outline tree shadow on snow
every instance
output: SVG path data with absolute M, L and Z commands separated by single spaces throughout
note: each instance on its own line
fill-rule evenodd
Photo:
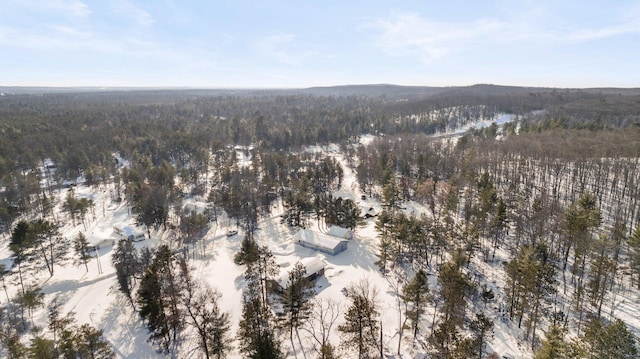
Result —
M 102 324 L 100 329 L 104 330 L 105 337 L 111 344 L 117 358 L 138 359 L 148 359 L 164 357 L 169 357 L 158 352 L 157 347 L 148 341 L 148 330 L 137 313 L 133 311 L 129 302 L 120 292 L 114 297 L 116 298 L 105 311 L 101 321 Z

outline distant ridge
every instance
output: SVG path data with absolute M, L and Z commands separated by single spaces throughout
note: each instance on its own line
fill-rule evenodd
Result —
M 393 98 L 406 98 L 408 99 L 428 97 L 454 89 L 456 87 L 440 87 L 418 86 L 405 86 L 389 84 L 367 84 L 363 85 L 350 85 L 319 87 L 313 87 L 302 90 L 303 93 L 326 96 L 357 96 L 378 97 L 385 96 Z
M 640 95 L 640 88 L 564 88 L 513 86 L 486 84 L 476 84 L 468 86 L 408 86 L 389 84 L 355 84 L 351 85 L 344 85 L 286 89 L 252 88 L 216 88 L 172 87 L 104 87 L 93 86 L 73 87 L 18 86 L 0 86 L 0 93 L 6 94 L 25 95 L 54 94 L 139 92 L 140 93 L 178 93 L 199 96 L 241 96 L 280 95 L 303 94 L 321 96 L 357 96 L 381 98 L 386 98 L 394 100 L 412 100 L 428 98 L 433 96 L 442 95 L 498 96 L 558 92 L 580 92 L 594 94 Z

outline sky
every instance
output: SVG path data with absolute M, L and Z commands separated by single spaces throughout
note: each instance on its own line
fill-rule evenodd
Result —
M 238 88 L 293 88 L 355 84 L 388 84 L 430 86 L 460 86 L 484 83 L 507 85 L 563 87 L 640 87 L 640 3 L 636 0 L 597 1 L 549 0 L 450 0 L 393 1 L 389 0 L 255 0 L 0 0 L 0 86 L 106 86 Z

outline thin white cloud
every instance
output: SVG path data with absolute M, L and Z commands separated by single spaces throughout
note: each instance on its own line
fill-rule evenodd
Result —
M 471 22 L 447 22 L 431 20 L 414 13 L 394 14 L 389 18 L 368 23 L 364 28 L 369 31 L 373 29 L 375 41 L 375 46 L 392 56 L 415 56 L 427 63 L 455 52 L 463 51 L 477 45 L 488 46 L 498 46 L 507 44 L 533 42 L 551 44 L 559 44 L 573 42 L 584 42 L 628 34 L 640 35 L 640 16 L 628 16 L 624 18 L 618 19 L 617 23 L 596 27 L 582 28 L 568 27 L 560 29 L 548 28 L 541 23 L 510 20 L 508 21 L 484 18 Z
M 295 66 L 299 65 L 305 54 L 296 54 L 288 49 L 295 38 L 294 34 L 283 33 L 268 36 L 262 39 L 256 44 L 256 48 L 265 56 L 281 63 Z
M 81 1 L 77 0 L 48 0 L 44 1 L 36 0 L 8 0 L 10 5 L 11 6 L 31 10 L 29 11 L 52 12 L 61 13 L 65 15 L 70 15 L 78 17 L 85 17 L 92 13 L 88 5 Z
M 509 24 L 497 21 L 484 19 L 471 23 L 459 24 L 427 20 L 416 14 L 401 14 L 387 20 L 378 21 L 370 26 L 378 30 L 377 43 L 384 51 L 393 56 L 399 56 L 416 55 L 426 62 L 443 56 L 472 44 L 488 38 L 500 36 L 508 30 Z
M 148 12 L 129 1 L 124 0 L 120 0 L 113 3 L 113 11 L 120 15 L 128 18 L 133 21 L 136 25 L 140 26 L 145 27 L 151 26 L 155 21 L 153 16 Z

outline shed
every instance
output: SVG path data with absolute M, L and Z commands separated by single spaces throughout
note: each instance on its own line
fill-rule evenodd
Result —
M 324 275 L 325 267 L 325 263 L 320 259 L 316 257 L 302 258 L 299 262 L 306 268 L 306 275 L 305 279 L 309 280 L 311 282 L 316 280 L 320 276 Z M 289 271 L 293 270 L 293 266 L 292 266 L 285 268 L 281 269 L 278 279 L 277 283 L 280 290 L 286 288 L 289 280 Z
M 115 233 L 121 237 L 133 241 L 141 241 L 145 239 L 145 235 L 144 231 L 139 230 L 139 229 L 128 226 L 114 226 L 113 228 Z
M 87 235 L 87 239 L 90 245 L 96 249 L 103 249 L 113 247 L 117 241 L 113 238 L 105 238 L 98 235 L 92 234 Z
M 306 229 L 302 229 L 294 235 L 295 244 L 296 243 L 304 247 L 330 254 L 335 255 L 347 249 L 347 245 L 348 241 L 343 239 L 326 234 L 312 231 Z
M 341 227 L 337 226 L 331 226 L 328 230 L 327 234 L 337 237 L 348 240 L 352 240 L 354 236 L 352 231 L 346 228 Z
M 361 206 L 361 211 L 362 215 L 365 219 L 369 218 L 376 217 L 378 214 L 374 207 L 365 206 Z

